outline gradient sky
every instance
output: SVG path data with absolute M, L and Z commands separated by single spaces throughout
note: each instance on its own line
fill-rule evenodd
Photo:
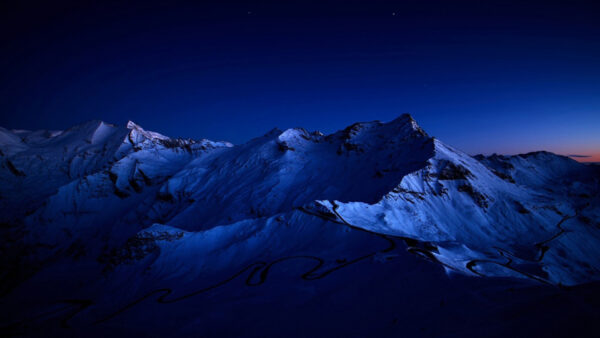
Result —
M 569 1 L 516 2 L 502 1 L 279 1 L 215 2 L 211 5 L 169 1 L 144 1 L 141 5 L 110 3 L 71 4 L 62 2 L 3 1 L 0 10 L 1 47 L 0 125 L 9 128 L 34 129 L 62 129 L 94 118 L 123 125 L 128 120 L 170 136 L 204 138 L 242 143 L 273 128 L 303 127 L 330 133 L 356 121 L 389 120 L 408 111 L 429 134 L 469 153 L 517 153 L 544 149 L 563 154 L 588 155 L 577 160 L 600 161 L 600 5 L 591 2 Z

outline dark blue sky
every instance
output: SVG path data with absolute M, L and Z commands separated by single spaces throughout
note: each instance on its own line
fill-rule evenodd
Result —
M 545 149 L 560 153 L 592 155 L 600 162 L 600 6 L 593 2 L 423 1 L 301 1 L 189 3 L 172 1 L 119 4 L 84 4 L 19 2 L 12 4 L 3 1 L 0 17 L 2 38 L 0 99 L 1 125 L 8 128 L 61 129 L 93 118 L 123 125 L 129 118 L 148 129 L 172 136 L 228 140 L 238 144 L 276 127 L 285 128 L 298 126 L 330 133 L 355 121 L 390 120 L 402 113 L 410 112 L 430 134 L 470 153 L 511 153 Z

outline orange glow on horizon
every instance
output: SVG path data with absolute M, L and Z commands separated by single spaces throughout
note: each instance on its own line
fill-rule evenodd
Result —
M 592 154 L 588 157 L 574 157 L 570 156 L 570 158 L 582 163 L 591 162 L 600 162 L 600 153 L 596 153 L 598 154 Z

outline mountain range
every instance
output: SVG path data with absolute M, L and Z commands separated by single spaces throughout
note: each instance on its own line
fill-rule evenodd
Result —
M 44 336 L 92 336 L 121 335 L 170 336 L 477 336 L 590 334 L 591 325 L 600 318 L 600 167 L 544 151 L 518 155 L 471 156 L 429 135 L 407 114 L 392 121 L 356 123 L 329 135 L 300 128 L 272 131 L 240 145 L 218 141 L 169 138 L 130 122 L 125 127 L 94 120 L 62 131 L 0 130 L 0 225 L 1 279 L 0 326 L 7 335 Z

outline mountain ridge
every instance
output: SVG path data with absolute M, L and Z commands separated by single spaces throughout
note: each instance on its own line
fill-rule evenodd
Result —
M 385 270 L 386 262 L 398 260 L 418 270 L 422 264 L 431 264 L 429 278 L 441 283 L 439 268 L 448 276 L 456 274 L 470 278 L 506 278 L 536 285 L 575 286 L 600 280 L 600 255 L 595 254 L 600 245 L 600 177 L 597 169 L 548 152 L 524 156 L 471 156 L 428 135 L 408 114 L 388 122 L 360 122 L 328 135 L 299 128 L 272 131 L 240 145 L 206 140 L 178 139 L 147 131 L 133 122 L 121 127 L 94 120 L 61 132 L 16 132 L 0 129 L 1 170 L 0 200 L 2 241 L 3 294 L 14 303 L 52 287 L 56 294 L 71 300 L 75 294 L 93 296 L 95 307 L 108 311 L 120 302 L 108 290 L 140 296 L 172 280 L 183 289 L 190 290 L 203 279 L 247 270 L 244 264 L 262 271 L 261 284 L 269 270 L 267 262 L 293 259 L 320 261 L 318 266 L 303 275 L 303 280 L 319 279 L 359 262 L 372 262 L 378 274 Z M 358 258 L 340 258 L 354 255 L 368 247 L 375 251 Z M 429 261 L 413 264 L 405 252 Z M 45 307 L 35 303 L 22 311 Z M 254 285 L 252 272 L 246 284 Z M 93 314 L 81 314 L 82 318 L 94 318 Z

